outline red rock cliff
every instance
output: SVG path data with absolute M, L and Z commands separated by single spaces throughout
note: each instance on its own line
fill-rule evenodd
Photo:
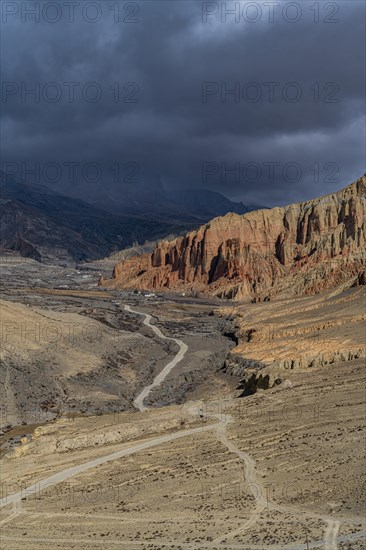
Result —
M 365 266 L 366 254 L 365 249 L 366 179 L 366 175 L 337 193 L 327 195 L 311 201 L 268 210 L 260 210 L 240 216 L 232 213 L 216 218 L 200 228 L 174 240 L 160 242 L 153 253 L 132 258 L 120 262 L 115 266 L 112 280 L 103 281 L 103 285 L 124 288 L 199 290 L 220 296 L 258 299 L 277 294 L 297 294 L 314 293 L 333 286 L 359 273 Z

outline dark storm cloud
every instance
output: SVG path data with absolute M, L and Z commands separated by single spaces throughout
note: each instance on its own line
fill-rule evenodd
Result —
M 364 160 L 364 3 L 356 1 L 338 2 L 273 2 L 273 22 L 263 2 L 240 2 L 240 18 L 221 13 L 225 3 L 184 2 L 145 1 L 120 4 L 119 22 L 115 22 L 110 2 L 94 2 L 100 9 L 101 19 L 94 23 L 85 20 L 80 11 L 89 3 L 78 2 L 72 23 L 63 1 L 58 1 L 63 16 L 55 23 L 50 23 L 41 11 L 39 22 L 22 13 L 22 2 L 7 2 L 7 12 L 2 14 L 2 133 L 4 140 L 4 160 L 32 166 L 32 162 L 98 162 L 104 167 L 103 184 L 107 187 L 114 163 L 137 162 L 143 174 L 159 174 L 166 187 L 207 187 L 250 203 L 280 204 L 305 199 L 340 188 L 362 173 Z M 21 92 L 38 85 L 39 101 Z M 255 19 L 255 6 L 262 11 L 258 21 L 250 23 L 243 18 Z M 236 2 L 226 2 L 227 9 L 233 8 Z M 204 22 L 202 14 L 214 12 Z M 227 93 L 235 88 L 237 96 Z M 102 96 L 92 101 L 98 91 Z M 27 7 L 38 3 L 27 1 Z M 93 5 L 88 13 L 93 17 Z

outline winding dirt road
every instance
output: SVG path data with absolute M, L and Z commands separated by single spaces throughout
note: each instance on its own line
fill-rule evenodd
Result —
M 132 310 L 129 305 L 125 305 L 125 310 L 132 313 L 144 316 L 145 317 L 143 324 L 149 327 L 159 338 L 166 340 L 174 341 L 180 348 L 173 360 L 169 362 L 155 378 L 153 382 L 142 390 L 142 391 L 134 400 L 134 406 L 142 412 L 148 409 L 146 408 L 143 403 L 145 399 L 154 387 L 159 386 L 176 365 L 183 359 L 189 347 L 182 341 L 175 338 L 165 336 L 158 327 L 150 323 L 152 315 Z
M 158 437 L 109 454 L 87 462 L 63 470 L 36 483 L 21 491 L 6 497 L 6 499 L 0 502 L 0 508 L 12 504 L 18 503 L 25 497 L 40 492 L 49 487 L 60 483 L 72 477 L 110 461 L 125 457 L 133 454 L 170 441 L 198 433 L 200 433 L 215 429 L 217 425 L 210 425 L 208 426 L 200 427 L 184 430 L 167 435 Z
M 322 520 L 325 525 L 324 540 L 309 542 L 309 548 L 322 547 L 326 550 L 338 550 L 338 541 L 355 540 L 364 537 L 366 533 L 364 531 L 348 535 L 339 536 L 339 530 L 342 522 L 365 525 L 365 520 L 361 518 L 338 518 L 291 506 L 280 505 L 270 501 L 266 497 L 265 487 L 260 482 L 256 474 L 256 462 L 249 454 L 241 450 L 228 438 L 226 429 L 228 424 L 234 420 L 227 414 L 213 414 L 203 412 L 203 403 L 197 403 L 188 408 L 189 412 L 197 418 L 202 417 L 219 419 L 217 423 L 190 429 L 185 429 L 174 433 L 133 444 L 129 447 L 84 463 L 65 469 L 38 482 L 19 492 L 9 496 L 0 503 L 0 508 L 13 504 L 14 509 L 12 514 L 3 520 L 3 524 L 16 518 L 21 512 L 19 508 L 21 501 L 24 497 L 40 492 L 45 489 L 102 464 L 125 457 L 180 438 L 209 431 L 216 431 L 218 440 L 232 453 L 238 456 L 244 464 L 245 474 L 245 480 L 251 490 L 255 500 L 255 507 L 251 516 L 245 521 L 241 527 L 214 540 L 211 544 L 214 545 L 248 529 L 258 521 L 262 513 L 267 509 L 285 514 L 289 514 L 299 519 L 316 518 Z M 152 329 L 160 338 L 176 342 L 180 349 L 174 359 L 168 363 L 150 385 L 144 388 L 134 401 L 136 407 L 141 411 L 148 409 L 143 404 L 144 400 L 151 390 L 162 382 L 173 368 L 182 360 L 188 348 L 186 344 L 180 340 L 166 336 L 155 326 L 150 324 L 151 315 L 135 311 L 126 305 L 125 309 L 132 313 L 145 316 L 144 324 Z M 296 545 L 287 545 L 283 548 L 298 550 L 306 549 L 307 545 L 300 544 Z M 198 546 L 189 544 L 183 546 L 193 548 Z M 205 545 L 200 548 L 210 548 L 209 544 Z M 242 548 L 247 548 L 245 544 Z

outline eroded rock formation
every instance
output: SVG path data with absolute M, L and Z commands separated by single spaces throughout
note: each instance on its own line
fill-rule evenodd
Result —
M 270 303 L 238 304 L 234 307 L 227 305 L 216 310 L 216 314 L 230 319 L 236 328 L 237 346 L 230 350 L 225 362 L 225 372 L 240 381 L 244 395 L 253 393 L 258 389 L 270 388 L 291 376 L 292 371 L 323 368 L 328 365 L 365 360 L 366 355 L 365 340 L 365 325 L 366 315 L 365 308 L 366 288 L 362 285 L 344 290 L 345 284 L 338 287 L 315 295 L 274 300 Z
M 115 266 L 112 279 L 100 284 L 123 288 L 193 290 L 206 292 L 223 297 L 259 301 L 280 294 L 290 295 L 313 294 L 337 285 L 363 271 L 366 261 L 365 243 L 366 237 L 366 175 L 341 191 L 302 203 L 239 215 L 231 213 L 214 219 L 200 228 L 174 240 L 160 242 L 153 253 L 131 258 L 120 262 Z

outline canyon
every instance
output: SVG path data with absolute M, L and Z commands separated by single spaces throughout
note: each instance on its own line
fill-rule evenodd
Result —
M 0 262 L 2 276 L 1 329 L 3 378 L 0 388 L 2 398 L 0 448 L 2 463 L 2 500 L 0 510 L 1 538 L 10 550 L 26 545 L 29 549 L 115 547 L 136 549 L 243 550 L 305 550 L 311 548 L 362 550 L 365 537 L 364 500 L 364 439 L 362 433 L 365 417 L 365 177 L 339 192 L 300 205 L 216 218 L 198 230 L 174 240 L 136 248 L 73 268 L 48 265 L 26 258 L 5 255 Z M 107 279 L 116 260 L 113 279 Z
M 164 548 L 198 550 L 241 549 L 306 550 L 307 543 L 312 547 L 362 550 L 365 533 L 363 485 L 365 393 L 364 388 L 364 311 L 365 289 L 361 274 L 319 294 L 252 303 L 226 300 L 206 295 L 192 296 L 170 291 L 144 293 L 98 287 L 98 270 L 107 273 L 111 260 L 78 270 L 50 266 L 28 259 L 5 258 L 0 264 L 2 275 L 2 361 L 4 375 L 1 386 L 3 431 L 0 438 L 2 461 L 2 498 L 0 516 L 3 543 L 11 550 L 26 544 L 29 549 L 66 548 L 81 550 L 97 547 L 143 550 Z

